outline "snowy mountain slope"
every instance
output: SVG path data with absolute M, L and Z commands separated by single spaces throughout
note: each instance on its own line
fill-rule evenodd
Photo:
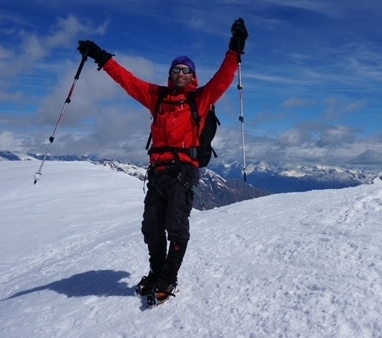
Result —
M 342 166 L 330 166 L 317 164 L 315 165 L 304 165 L 296 163 L 271 163 L 263 161 L 256 161 L 247 165 L 247 182 L 255 187 L 274 193 L 298 192 L 314 190 L 331 189 L 338 189 L 360 185 L 369 181 L 378 174 L 379 168 L 354 168 Z M 218 174 L 227 179 L 238 179 L 243 177 L 242 166 L 239 162 L 230 163 L 220 162 L 211 163 L 211 169 Z
M 240 180 L 231 179 L 227 180 L 207 168 L 200 169 L 200 179 L 198 189 L 198 194 L 195 195 L 194 203 L 194 207 L 199 210 L 207 210 L 227 205 L 245 200 L 257 198 L 263 196 L 269 195 L 269 192 L 255 187 Z
M 374 184 L 345 189 L 271 195 L 207 211 L 193 210 L 191 217 L 191 241 L 179 276 L 180 292 L 166 304 L 151 310 L 145 310 L 143 301 L 133 294 L 134 285 L 147 270 L 147 255 L 140 231 L 143 195 L 141 181 L 128 175 L 86 162 L 47 162 L 42 178 L 33 186 L 33 176 L 38 167 L 36 161 L 10 162 L 2 161 L 0 165 L 0 258 L 0 336 L 9 338 L 30 337 L 42 338 L 63 337 L 69 338 L 90 337 L 370 337 L 381 337 L 382 295 L 382 231 L 380 224 L 382 213 L 382 185 L 380 179 Z

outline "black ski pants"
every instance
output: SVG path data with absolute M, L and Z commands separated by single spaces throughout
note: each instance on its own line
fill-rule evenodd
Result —
M 158 278 L 161 274 L 162 279 L 176 281 L 177 272 L 182 262 L 190 236 L 189 225 L 189 218 L 192 208 L 194 192 L 192 188 L 197 186 L 199 179 L 199 170 L 194 166 L 187 164 L 183 164 L 175 167 L 169 167 L 165 172 L 158 172 L 152 167 L 148 172 L 148 182 L 147 186 L 148 190 L 144 202 L 144 211 L 142 225 L 142 232 L 149 251 L 151 272 Z M 167 238 L 171 242 L 167 253 Z

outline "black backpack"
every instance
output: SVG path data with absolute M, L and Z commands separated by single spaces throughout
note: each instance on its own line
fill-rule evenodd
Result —
M 216 115 L 215 106 L 211 105 L 208 113 L 206 119 L 205 127 L 202 133 L 200 134 L 199 139 L 200 146 L 188 149 L 184 148 L 168 147 L 152 147 L 149 149 L 152 137 L 152 133 L 150 133 L 147 143 L 146 148 L 148 150 L 148 154 L 162 152 L 174 152 L 176 161 L 179 158 L 178 153 L 180 152 L 188 154 L 191 158 L 198 160 L 200 167 L 205 167 L 209 164 L 212 154 L 217 157 L 216 151 L 212 148 L 211 143 L 216 133 L 218 125 L 222 125 Z M 190 105 L 194 120 L 199 129 L 200 118 L 195 98 L 195 91 L 188 94 L 187 100 Z M 156 111 L 158 111 L 160 105 L 166 96 L 167 94 L 167 87 L 161 86 L 160 89 L 161 92 Z

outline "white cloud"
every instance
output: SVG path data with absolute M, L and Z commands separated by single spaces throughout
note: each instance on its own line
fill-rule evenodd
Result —
M 311 138 L 309 135 L 309 133 L 301 129 L 290 129 L 283 133 L 279 138 L 279 143 L 282 147 L 297 146 L 301 146 L 305 143 L 307 142 L 311 142 Z
M 3 150 L 18 151 L 22 151 L 24 146 L 22 140 L 18 137 L 13 134 L 13 133 L 6 131 L 1 131 L 0 129 L 0 149 Z

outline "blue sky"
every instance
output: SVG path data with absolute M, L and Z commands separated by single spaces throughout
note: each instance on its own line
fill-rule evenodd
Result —
M 166 83 L 169 64 L 177 55 L 187 55 L 195 61 L 200 85 L 205 84 L 218 68 L 228 47 L 231 23 L 238 17 L 244 18 L 250 35 L 243 58 L 242 73 L 246 153 L 247 162 L 256 160 L 334 164 L 382 165 L 382 94 L 382 21 L 382 2 L 346 0 L 268 0 L 176 1 L 66 0 L 36 0 L 32 2 L 0 0 L 0 150 L 44 152 L 72 84 L 80 59 L 77 49 L 77 40 L 92 39 L 106 50 L 116 54 L 115 58 L 141 78 L 160 84 Z M 51 154 L 97 154 L 104 157 L 144 162 L 148 159 L 144 149 L 149 131 L 150 117 L 146 109 L 135 102 L 102 71 L 98 72 L 90 59 L 85 65 L 62 121 L 51 149 Z M 217 104 L 218 115 L 223 123 L 214 142 L 220 160 L 241 160 L 240 101 L 236 78 L 229 91 Z

